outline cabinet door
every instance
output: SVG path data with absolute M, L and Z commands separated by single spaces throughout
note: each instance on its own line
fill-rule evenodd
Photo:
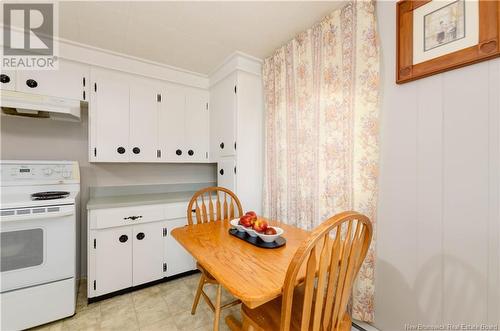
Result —
M 187 225 L 187 218 L 181 218 L 179 219 L 175 219 L 169 220 L 164 223 L 167 230 L 167 234 L 164 247 L 165 251 L 165 260 L 167 264 L 167 277 L 171 276 L 196 269 L 196 265 L 195 261 L 191 255 L 171 236 L 171 232 L 173 229 Z
M 160 95 L 158 91 L 158 83 L 154 81 L 145 79 L 136 79 L 131 80 L 130 89 L 130 161 L 137 162 L 151 162 L 157 160 L 158 140 L 158 111 L 160 99 Z
M 90 128 L 91 142 L 95 157 L 92 160 L 104 162 L 128 162 L 131 152 L 129 146 L 129 76 L 114 71 L 98 69 L 93 68 L 91 73 L 92 83 L 92 89 L 90 106 Z
M 17 73 L 17 90 L 22 92 L 38 94 L 78 100 L 87 100 L 87 92 L 83 93 L 86 90 L 89 73 L 89 66 L 74 62 L 65 60 L 59 60 L 59 65 L 57 70 L 28 70 L 24 71 L 20 70 Z
M 234 158 L 224 158 L 219 160 L 218 165 L 218 186 L 226 188 L 236 193 L 236 163 Z
M 3 70 L 1 71 L 0 84 L 0 88 L 6 90 L 15 90 L 16 84 L 16 71 L 14 70 Z
M 133 244 L 132 231 L 132 227 L 120 227 L 95 231 L 96 242 L 95 261 L 95 274 L 96 288 L 95 295 L 98 296 L 132 286 L 132 248 Z
M 161 153 L 161 160 L 171 162 L 185 162 L 187 153 L 185 146 L 185 91 L 184 87 L 172 85 L 168 85 L 162 89 L 162 99 L 160 104 L 159 117 L 159 142 Z
M 147 223 L 140 225 L 133 226 L 133 284 L 134 286 L 163 278 L 163 230 L 162 223 L 156 222 L 152 223 Z
M 210 94 L 211 134 L 211 152 L 214 153 L 214 158 L 235 155 L 236 129 L 236 93 L 235 89 L 236 85 L 236 74 L 232 74 L 220 81 L 211 89 Z
M 188 89 L 186 95 L 186 104 L 185 123 L 186 127 L 185 132 L 187 156 L 186 155 L 187 161 L 201 162 L 208 161 L 209 135 L 208 91 L 206 91 L 195 89 Z

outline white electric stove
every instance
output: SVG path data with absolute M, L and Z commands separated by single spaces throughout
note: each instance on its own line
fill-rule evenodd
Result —
M 76 267 L 76 236 L 75 229 L 79 212 L 79 202 L 80 180 L 78 163 L 70 161 L 0 161 L 1 180 L 0 185 L 0 284 L 1 330 L 17 330 L 30 328 L 75 314 L 77 284 L 75 279 Z

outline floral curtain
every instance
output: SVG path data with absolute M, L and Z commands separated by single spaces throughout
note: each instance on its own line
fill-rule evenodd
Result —
M 265 163 L 264 214 L 272 219 L 276 219 L 307 229 L 312 229 L 328 218 L 342 211 L 355 210 L 366 215 L 375 223 L 377 199 L 377 186 L 379 151 L 378 145 L 379 49 L 375 16 L 375 4 L 371 1 L 357 1 L 348 4 L 332 13 L 321 21 L 280 48 L 264 62 L 263 74 L 266 109 L 265 122 Z M 352 306 L 353 318 L 372 322 L 374 311 L 374 240 L 354 287 Z

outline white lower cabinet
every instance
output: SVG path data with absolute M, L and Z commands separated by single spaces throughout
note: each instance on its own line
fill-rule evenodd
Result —
M 159 205 L 150 205 L 89 210 L 88 221 L 88 297 L 92 298 L 158 280 L 197 269 L 193 257 L 170 235 L 173 229 L 188 224 L 185 215 L 188 202 Z
M 165 250 L 166 276 L 168 277 L 185 272 L 190 270 L 194 270 L 196 267 L 195 261 L 192 257 L 171 235 L 171 231 L 176 228 L 184 226 L 188 223 L 186 218 L 180 218 L 165 222 L 167 239 L 165 243 Z
M 91 285 L 95 290 L 95 296 L 98 296 L 132 286 L 133 282 L 132 273 L 132 227 L 119 227 L 117 228 L 103 229 L 94 232 L 95 246 L 95 276 Z
M 133 228 L 133 237 L 132 235 L 133 247 L 132 257 L 133 265 L 133 270 L 132 274 L 133 286 L 139 285 L 159 279 L 163 278 L 163 269 L 164 257 L 163 248 L 165 246 L 161 223 L 154 222 L 135 226 Z

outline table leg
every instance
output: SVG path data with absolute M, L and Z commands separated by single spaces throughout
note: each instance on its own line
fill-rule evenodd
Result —
M 231 315 L 226 316 L 225 321 L 227 325 L 231 331 L 241 331 L 242 329 L 242 325 L 234 316 L 230 314 Z
M 214 322 L 213 330 L 215 331 L 219 331 L 219 324 L 221 308 L 221 301 L 222 287 L 219 283 L 217 286 L 217 294 L 216 298 Z

